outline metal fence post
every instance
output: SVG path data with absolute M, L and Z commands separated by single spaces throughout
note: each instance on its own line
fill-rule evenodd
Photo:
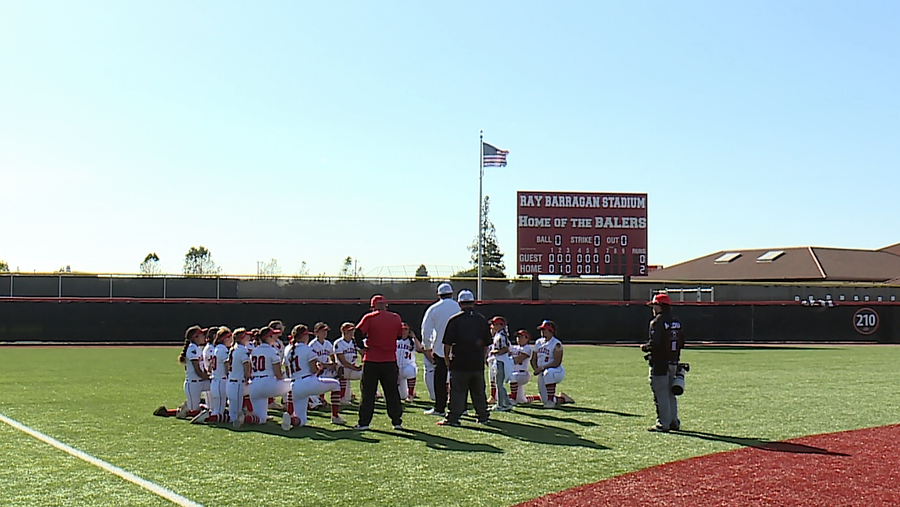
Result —
M 109 298 L 112 299 L 113 297 L 113 279 L 112 275 L 110 275 L 109 280 Z
M 163 289 L 162 298 L 165 299 L 166 299 L 166 287 L 167 277 L 165 274 L 163 277 Z
M 216 281 L 216 299 L 219 300 L 220 296 L 220 280 L 221 278 L 217 276 Z
M 58 277 L 58 299 L 61 299 L 61 290 L 62 280 L 62 276 L 61 273 Z
M 13 282 L 14 276 L 11 272 L 10 274 L 10 297 L 13 297 L 14 291 L 13 286 Z

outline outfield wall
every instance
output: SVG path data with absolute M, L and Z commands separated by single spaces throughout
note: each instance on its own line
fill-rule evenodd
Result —
M 299 322 L 311 326 L 318 321 L 329 322 L 335 336 L 341 322 L 356 322 L 368 309 L 367 301 L 284 300 L 280 301 L 241 300 L 188 300 L 58 299 L 1 298 L 0 303 L 0 342 L 176 342 L 182 340 L 184 329 L 192 324 L 260 327 L 272 319 L 282 319 L 288 328 Z M 862 342 L 900 343 L 900 303 L 845 303 L 832 307 L 808 307 L 795 303 L 677 304 L 673 312 L 683 321 L 688 341 L 733 342 Z M 554 320 L 559 328 L 558 336 L 565 342 L 604 343 L 627 342 L 635 343 L 646 339 L 651 310 L 646 306 L 638 303 L 497 301 L 481 305 L 478 309 L 487 316 L 504 315 L 513 329 L 524 328 L 533 331 L 543 318 Z M 433 301 L 391 301 L 390 309 L 399 313 L 415 329 L 419 328 L 425 310 Z M 855 313 L 862 308 L 872 308 L 878 315 L 878 327 L 865 336 L 854 328 Z

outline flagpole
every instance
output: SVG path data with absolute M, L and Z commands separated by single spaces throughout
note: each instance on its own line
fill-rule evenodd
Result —
M 482 215 L 483 209 L 482 203 L 483 185 L 482 181 L 484 172 L 483 167 L 483 130 L 480 130 L 479 141 L 479 149 L 480 153 L 479 162 L 480 169 L 479 174 L 479 190 L 478 213 L 478 241 L 477 264 L 477 300 L 482 302 L 482 291 L 483 287 L 482 274 L 482 255 L 483 229 L 482 225 L 483 221 Z

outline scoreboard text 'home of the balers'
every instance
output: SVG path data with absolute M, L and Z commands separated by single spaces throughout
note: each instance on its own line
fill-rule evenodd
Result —
M 579 275 L 620 275 L 641 276 L 647 274 L 647 194 L 518 191 L 517 196 L 517 236 L 518 240 L 517 273 L 572 276 Z

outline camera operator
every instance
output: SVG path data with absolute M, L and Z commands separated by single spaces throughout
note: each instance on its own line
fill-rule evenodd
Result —
M 677 401 L 672 389 L 684 340 L 680 321 L 672 315 L 669 296 L 661 293 L 655 295 L 650 304 L 654 315 L 650 323 L 649 341 L 641 346 L 641 350 L 648 353 L 645 357 L 650 362 L 650 384 L 656 406 L 657 418 L 656 424 L 647 430 L 653 432 L 667 432 L 680 429 L 680 422 L 678 418 Z

